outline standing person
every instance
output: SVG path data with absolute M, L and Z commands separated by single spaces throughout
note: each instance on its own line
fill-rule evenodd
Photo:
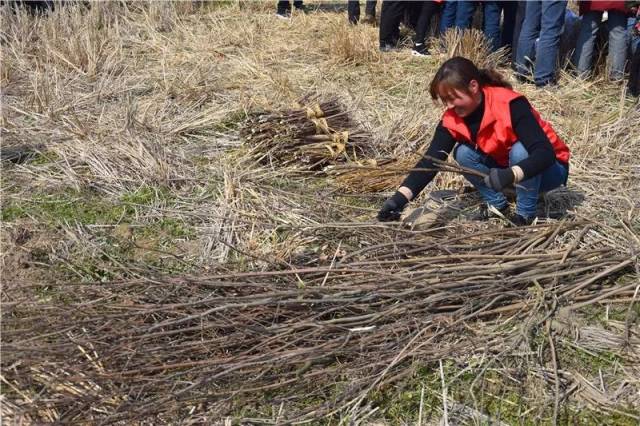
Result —
M 415 56 L 427 56 L 428 54 L 425 42 L 426 37 L 429 32 L 432 18 L 438 13 L 442 0 L 436 0 L 434 1 L 422 1 L 419 15 L 415 31 L 414 42 L 412 53 Z
M 347 6 L 348 10 L 348 18 L 350 23 L 355 24 L 359 23 L 360 17 L 360 4 L 359 0 L 348 0 Z M 376 0 L 367 0 L 365 4 L 365 16 L 362 22 L 368 24 L 374 25 L 376 21 L 375 22 L 376 8 Z
M 629 94 L 634 97 L 640 97 L 640 1 L 627 2 L 627 6 L 635 17 L 630 19 L 629 25 L 631 28 L 631 35 L 632 39 L 631 46 L 631 56 L 629 70 L 629 77 L 628 86 Z
M 277 3 L 277 7 L 276 16 L 281 19 L 286 19 L 286 20 L 290 19 L 291 15 L 291 4 L 289 0 L 279 0 Z M 305 11 L 304 6 L 302 0 L 293 0 L 293 6 L 297 9 L 304 12 Z
M 474 13 L 478 4 L 478 1 L 460 0 L 446 0 L 444 3 L 440 24 L 439 32 L 442 34 L 451 28 L 466 29 L 471 28 Z
M 513 37 L 511 47 L 511 59 L 512 61 L 511 66 L 514 71 L 517 69 L 516 64 L 516 58 L 517 54 L 518 42 L 524 18 L 526 6 L 526 2 L 517 1 L 517 8 L 515 17 Z
M 518 1 L 482 1 L 483 11 L 483 31 L 486 37 L 490 40 L 491 44 L 492 50 L 495 51 L 502 47 L 511 48 L 516 20 L 516 16 L 518 5 Z M 502 29 L 500 24 L 502 14 L 504 14 Z
M 567 0 L 561 1 L 530 1 L 526 2 L 525 16 L 519 36 L 516 58 L 516 71 L 520 79 L 524 80 L 532 75 L 536 86 L 541 87 L 555 83 L 561 32 L 564 22 Z M 536 48 L 536 38 L 538 40 Z
M 453 149 L 456 161 L 461 165 L 486 174 L 485 178 L 472 175 L 464 175 L 480 193 L 486 203 L 474 217 L 479 220 L 487 220 L 491 214 L 487 206 L 491 206 L 507 216 L 513 224 L 518 226 L 530 224 L 534 220 L 539 193 L 553 189 L 566 183 L 568 175 L 570 151 L 548 122 L 544 121 L 523 95 L 512 90 L 510 84 L 495 70 L 478 69 L 474 63 L 464 57 L 453 57 L 445 62 L 436 73 L 430 84 L 430 95 L 435 100 L 440 99 L 447 108 L 435 131 L 432 141 L 424 156 L 418 163 L 415 170 L 410 172 L 394 195 L 384 203 L 378 214 L 379 221 L 398 220 L 401 212 L 407 203 L 421 192 L 437 173 L 432 158 L 444 160 Z M 510 214 L 508 202 L 502 191 L 511 184 L 517 184 L 515 214 Z
M 400 35 L 399 25 L 404 20 L 409 26 L 416 25 L 421 8 L 422 1 L 402 1 L 404 0 L 395 1 L 383 0 L 380 15 L 379 41 L 380 45 L 380 50 L 385 52 L 396 50 Z
M 628 40 L 627 23 L 627 17 L 629 13 L 624 1 L 579 1 L 579 10 L 582 17 L 580 30 L 572 60 L 580 77 L 589 77 L 592 69 L 596 38 L 604 12 L 607 11 L 608 49 L 609 78 L 614 81 L 619 81 L 623 79 L 627 55 Z

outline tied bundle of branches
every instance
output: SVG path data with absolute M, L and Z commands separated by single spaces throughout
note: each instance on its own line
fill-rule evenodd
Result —
M 301 108 L 293 110 L 252 114 L 242 128 L 240 134 L 246 144 L 251 146 L 257 158 L 262 162 L 284 165 L 303 164 L 307 169 L 314 170 L 324 165 L 356 160 L 366 154 L 369 150 L 370 135 L 362 130 L 351 119 L 348 113 L 336 99 L 321 101 L 305 96 L 300 102 Z

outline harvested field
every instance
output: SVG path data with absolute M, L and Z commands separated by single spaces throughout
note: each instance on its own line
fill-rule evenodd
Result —
M 559 87 L 541 90 L 512 80 L 516 90 L 524 93 L 572 149 L 569 187 L 549 192 L 540 206 L 541 218 L 529 227 L 513 228 L 499 218 L 480 224 L 467 218 L 479 202 L 455 164 L 449 163 L 412 207 L 438 205 L 438 218 L 424 226 L 375 222 L 375 214 L 428 144 L 443 109 L 428 96 L 428 84 L 440 63 L 452 54 L 465 54 L 491 67 L 501 62 L 504 51 L 490 56 L 479 33 L 449 34 L 431 57 L 416 59 L 406 52 L 379 54 L 376 27 L 347 25 L 346 14 L 334 3 L 284 22 L 274 17 L 272 2 L 95 2 L 86 7 L 72 5 L 42 17 L 1 7 L 2 185 L 2 418 L 9 423 L 130 424 L 294 424 L 637 424 L 640 420 L 640 182 L 639 103 L 626 97 L 625 87 L 601 79 L 580 81 L 563 72 Z

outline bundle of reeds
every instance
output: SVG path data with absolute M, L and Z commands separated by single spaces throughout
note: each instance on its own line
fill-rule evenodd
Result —
M 323 101 L 319 101 L 312 97 L 305 97 L 299 102 L 302 107 L 291 110 L 252 114 L 241 129 L 240 134 L 246 144 L 252 148 L 255 157 L 262 162 L 283 165 L 302 165 L 307 169 L 315 170 L 324 165 L 356 160 L 368 152 L 371 136 L 354 123 L 347 112 L 336 98 Z
M 471 60 L 480 68 L 496 68 L 499 64 L 504 63 L 507 58 L 508 52 L 504 49 L 492 50 L 490 42 L 481 31 L 474 29 L 466 29 L 462 30 L 453 28 L 446 31 L 437 45 L 437 50 L 448 58 L 456 56 L 461 56 Z

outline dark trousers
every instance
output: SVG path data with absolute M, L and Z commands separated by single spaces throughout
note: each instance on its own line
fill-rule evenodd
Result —
M 277 3 L 277 13 L 283 13 L 291 10 L 291 4 L 289 0 L 279 0 Z M 303 4 L 303 0 L 294 0 L 293 3 L 294 7 L 299 8 L 301 8 Z
M 522 26 L 523 21 L 524 21 L 526 1 L 517 1 L 517 8 L 515 16 L 513 32 L 513 36 L 511 42 L 511 48 L 512 68 L 516 70 L 515 61 L 518 46 L 518 42 Z
M 348 16 L 349 22 L 353 23 L 357 23 L 360 18 L 360 4 L 359 0 L 348 0 L 347 4 L 348 12 Z M 378 2 L 375 0 L 367 0 L 365 4 L 365 15 L 371 16 L 375 17 L 376 3 Z
M 483 31 L 486 37 L 490 40 L 492 49 L 494 51 L 502 47 L 510 47 L 513 41 L 513 35 L 518 5 L 516 1 L 486 1 L 482 2 L 483 8 Z M 500 24 L 502 14 L 504 14 L 502 29 Z
M 380 42 L 380 46 L 386 45 L 396 45 L 399 39 L 399 28 L 400 22 L 404 21 L 406 25 L 415 29 L 421 12 L 422 5 L 423 1 L 391 1 L 383 0 L 380 15 L 380 29 L 379 34 Z
M 633 96 L 640 97 L 640 46 L 637 47 L 633 53 L 631 57 L 629 71 L 630 69 L 630 74 L 628 84 L 629 93 Z
M 431 21 L 434 15 L 436 15 L 440 8 L 439 3 L 434 1 L 423 1 L 416 3 L 421 3 L 421 8 L 418 20 L 416 26 L 415 30 L 414 43 L 419 44 L 424 43 L 426 37 L 430 29 Z

